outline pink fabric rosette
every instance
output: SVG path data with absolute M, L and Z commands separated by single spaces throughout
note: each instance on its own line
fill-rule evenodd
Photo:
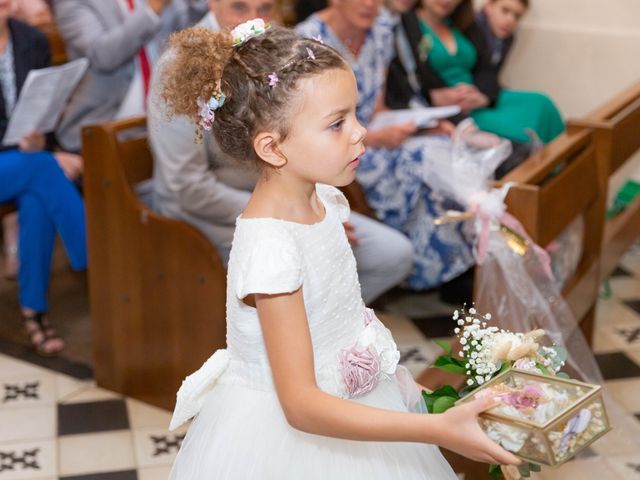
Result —
M 377 385 L 379 380 L 380 366 L 377 356 L 370 348 L 360 349 L 355 345 L 350 348 L 344 349 L 340 352 L 340 370 L 349 396 L 353 398 L 366 394 L 373 390 Z
M 365 308 L 363 318 L 365 327 L 362 331 L 353 345 L 339 352 L 339 372 L 344 384 L 347 393 L 350 398 L 361 396 L 373 390 L 377 385 L 382 375 L 390 376 L 395 374 L 400 355 L 391 333 L 376 316 L 373 310 Z

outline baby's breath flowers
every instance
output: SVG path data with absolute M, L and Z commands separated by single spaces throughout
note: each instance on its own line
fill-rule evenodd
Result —
M 463 309 L 454 311 L 453 318 L 457 325 L 454 331 L 462 348 L 458 354 L 462 362 L 453 360 L 456 365 L 463 365 L 467 388 L 472 389 L 482 385 L 490 380 L 498 373 L 510 367 L 542 373 L 556 374 L 563 365 L 566 358 L 560 351 L 558 347 L 541 346 L 537 341 L 545 335 L 544 330 L 536 330 L 526 333 L 514 333 L 489 324 L 492 318 L 490 313 L 482 315 L 477 312 L 475 308 L 471 307 L 467 310 Z

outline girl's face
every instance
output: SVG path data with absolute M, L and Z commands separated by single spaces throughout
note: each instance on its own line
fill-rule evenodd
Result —
M 485 4 L 484 8 L 490 28 L 497 37 L 502 39 L 507 38 L 513 35 L 522 17 L 526 11 L 525 5 L 519 0 L 490 0 Z
M 355 78 L 351 70 L 343 69 L 332 69 L 318 75 L 301 80 L 298 87 L 300 94 L 301 104 L 293 108 L 292 116 L 289 120 L 291 126 L 288 137 L 278 145 L 279 150 L 287 158 L 287 163 L 283 168 L 301 180 L 314 183 L 319 182 L 337 186 L 346 186 L 354 180 L 360 157 L 365 151 L 363 141 L 367 130 L 356 119 L 356 109 L 358 96 Z
M 460 3 L 463 1 L 461 0 L 422 0 L 421 4 L 424 9 L 428 11 L 433 15 L 439 18 L 443 19 L 449 17 Z
M 338 11 L 345 21 L 355 29 L 360 30 L 369 30 L 372 26 L 379 12 L 379 9 L 382 4 L 382 0 L 333 0 L 331 4 Z

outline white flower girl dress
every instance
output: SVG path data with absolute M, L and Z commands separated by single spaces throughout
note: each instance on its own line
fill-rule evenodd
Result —
M 195 415 L 169 477 L 173 480 L 243 480 L 247 479 L 372 480 L 457 479 L 436 446 L 412 443 L 351 441 L 305 433 L 294 429 L 287 423 L 275 391 L 257 312 L 240 300 L 253 293 L 274 294 L 294 291 L 302 286 L 314 354 L 317 385 L 325 392 L 363 404 L 396 411 L 425 411 L 419 391 L 406 369 L 397 366 L 399 354 L 390 333 L 363 304 L 357 277 L 355 260 L 342 225 L 349 217 L 349 208 L 346 199 L 335 187 L 317 184 L 317 192 L 326 210 L 325 218 L 312 226 L 270 218 L 237 219 L 228 270 L 227 305 L 227 350 L 219 350 L 195 373 L 187 377 L 179 391 L 171 428 L 176 428 Z

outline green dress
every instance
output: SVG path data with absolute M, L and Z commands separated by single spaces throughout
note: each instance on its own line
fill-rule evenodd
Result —
M 500 93 L 493 107 L 474 110 L 470 115 L 481 129 L 518 142 L 526 142 L 530 140 L 525 129 L 533 129 L 544 143 L 548 143 L 564 131 L 564 122 L 557 108 L 549 97 L 541 93 L 503 89 Z M 427 59 L 431 67 L 448 85 L 453 86 L 460 83 L 473 84 L 472 71 L 478 56 L 474 45 L 456 27 L 450 27 L 458 48 L 454 54 L 450 53 L 437 35 L 421 19 L 420 26 L 428 40 L 424 43 L 429 47 Z

